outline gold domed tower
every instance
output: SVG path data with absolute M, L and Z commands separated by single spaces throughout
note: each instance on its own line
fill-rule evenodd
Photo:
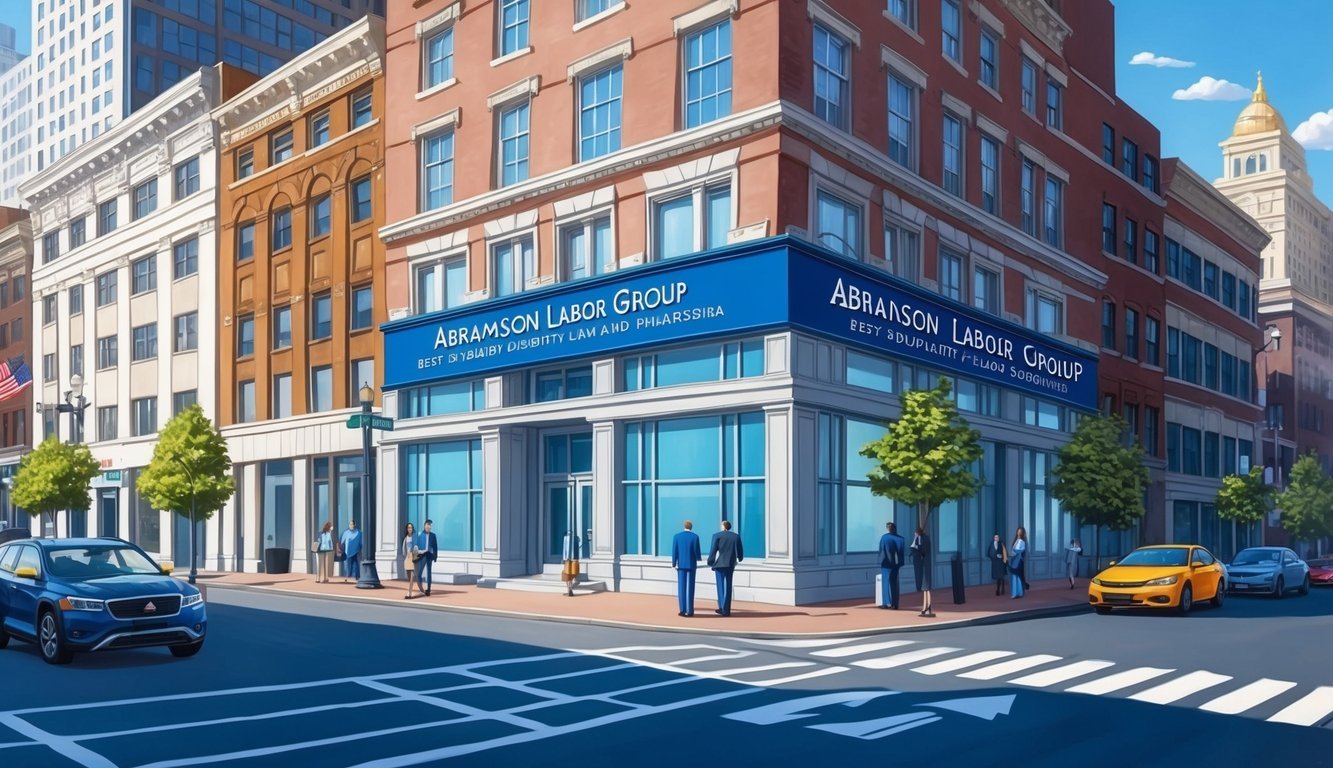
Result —
M 1251 103 L 1244 108 L 1236 119 L 1233 129 L 1232 136 L 1242 136 L 1269 132 L 1277 130 L 1286 131 L 1285 123 L 1279 113 L 1269 104 L 1261 72 L 1258 74 L 1257 85 L 1254 91 Z

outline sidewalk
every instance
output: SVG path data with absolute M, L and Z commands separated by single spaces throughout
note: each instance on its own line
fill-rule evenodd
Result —
M 700 577 L 694 617 L 678 617 L 676 596 L 605 592 L 577 595 L 435 584 L 431 596 L 404 600 L 406 582 L 385 579 L 380 590 L 362 590 L 340 580 L 318 585 L 312 575 L 200 572 L 198 584 L 202 589 L 234 589 L 383 603 L 414 610 L 440 610 L 572 623 L 700 633 L 723 633 L 734 636 L 812 636 L 863 635 L 1002 622 L 1087 611 L 1086 579 L 1071 591 L 1064 579 L 1035 582 L 1025 597 L 995 596 L 993 584 L 967 588 L 965 605 L 954 605 L 951 589 L 935 589 L 932 595 L 935 618 L 919 617 L 920 593 L 904 593 L 900 610 L 881 610 L 871 598 L 798 606 L 734 601 L 731 617 L 716 616 L 712 580 Z

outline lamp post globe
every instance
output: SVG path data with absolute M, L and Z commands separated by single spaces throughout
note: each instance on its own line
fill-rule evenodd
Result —
M 375 470 L 371 454 L 371 417 L 375 391 L 368 381 L 363 383 L 358 392 L 362 417 L 360 425 L 362 433 L 362 449 L 363 477 L 361 485 L 361 527 L 363 542 L 361 550 L 360 576 L 355 587 L 359 589 L 380 589 L 382 585 L 379 579 L 375 562 L 375 549 L 377 542 L 375 526 L 376 515 L 373 509 Z

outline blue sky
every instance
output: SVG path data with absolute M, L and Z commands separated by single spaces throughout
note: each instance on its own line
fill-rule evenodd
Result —
M 1257 71 L 1262 70 L 1269 101 L 1281 114 L 1288 127 L 1304 145 L 1317 192 L 1327 205 L 1333 201 L 1333 58 L 1329 54 L 1333 24 L 1333 2 L 1322 0 L 1116 0 L 1117 89 L 1120 97 L 1159 127 L 1162 135 L 1162 155 L 1180 157 L 1206 179 L 1213 180 L 1222 174 L 1221 154 L 1217 144 L 1229 136 L 1237 114 L 1249 102 Z M 1142 53 L 1153 54 L 1155 65 L 1129 63 Z
M 31 33 L 31 0 L 0 0 L 0 22 L 13 27 L 17 30 L 17 48 L 20 52 L 31 53 L 30 37 Z

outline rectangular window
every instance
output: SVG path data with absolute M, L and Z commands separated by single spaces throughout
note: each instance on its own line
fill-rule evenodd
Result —
M 1233 311 L 1236 309 L 1236 279 L 1233 273 L 1227 272 L 1223 272 L 1221 280 L 1221 300 L 1222 304 Z
M 1201 450 L 1202 432 L 1197 429 L 1182 426 L 1180 430 L 1181 434 L 1181 472 L 1189 475 L 1200 476 L 1202 472 Z
M 69 246 L 70 250 L 77 248 L 85 243 L 86 239 L 86 217 L 80 217 L 71 221 L 69 227 Z
M 404 418 L 412 418 L 484 410 L 486 406 L 483 381 L 462 381 L 445 384 L 437 384 L 410 389 L 400 390 L 399 403 L 399 417 Z M 357 388 L 362 383 L 374 381 L 372 367 L 356 380 Z
M 894 223 L 887 223 L 885 227 L 885 253 L 888 271 L 893 274 L 910 282 L 917 282 L 920 278 L 921 249 L 919 232 Z
M 68 290 L 68 294 L 69 312 L 71 316 L 82 314 L 83 310 L 83 305 L 84 285 L 79 285 L 71 286 Z
M 351 181 L 351 218 L 353 223 L 358 223 L 370 219 L 373 214 L 372 191 L 371 178 L 368 176 Z
M 688 35 L 685 40 L 685 103 L 684 128 L 692 128 L 729 115 L 732 108 L 732 45 L 730 19 Z
M 237 226 L 236 245 L 236 258 L 237 262 L 243 262 L 253 258 L 255 241 L 254 232 L 255 227 L 254 222 L 247 222 Z
M 454 134 L 451 129 L 424 139 L 421 150 L 422 178 L 422 210 L 433 210 L 452 202 L 453 180 Z
M 1026 313 L 1028 320 L 1028 326 L 1039 333 L 1050 334 L 1064 334 L 1064 313 L 1063 300 L 1053 295 L 1033 289 L 1029 289 L 1027 295 L 1027 302 Z
M 1060 248 L 1063 242 L 1063 182 L 1048 173 L 1046 176 L 1045 195 L 1043 202 L 1043 222 L 1045 237 L 1045 242 L 1053 247 Z
M 653 257 L 658 260 L 680 256 L 725 245 L 727 233 L 731 227 L 731 190 L 729 181 L 695 188 L 686 193 L 659 200 L 652 201 Z
M 156 255 L 150 255 L 134 261 L 131 266 L 132 278 L 132 295 L 136 295 L 157 289 L 156 272 Z
M 1058 130 L 1063 130 L 1062 98 L 1063 89 L 1059 83 L 1048 77 L 1046 96 L 1046 123 L 1048 127 Z
M 57 296 L 52 294 L 43 297 L 42 308 L 42 317 L 43 325 L 47 325 L 55 323 L 57 319 Z
M 256 422 L 256 395 L 255 384 L 253 380 L 241 381 L 238 386 L 238 394 L 236 406 L 237 411 L 236 416 L 238 423 Z
M 560 228 L 559 248 L 560 274 L 562 280 L 573 280 L 604 273 L 607 266 L 614 263 L 615 257 L 610 216 L 604 215 L 588 220 L 565 225 Z
M 292 216 L 290 207 L 274 212 L 272 219 L 271 252 L 275 253 L 291 246 L 292 240 Z
M 467 270 L 465 257 L 454 257 L 414 267 L 414 277 L 415 305 L 417 314 L 427 313 L 463 305 L 467 290 Z
M 1179 279 L 1181 267 L 1181 262 L 1180 245 L 1172 239 L 1166 238 L 1166 275 L 1170 277 Z
M 374 358 L 368 358 L 351 361 L 350 370 L 349 392 L 354 393 L 359 400 L 359 391 L 361 387 L 367 385 L 373 388 L 377 385 L 374 372 Z
M 292 385 L 292 375 L 288 373 L 274 376 L 273 383 L 272 409 L 271 418 L 276 419 L 288 418 L 293 415 Z
M 529 126 L 530 104 L 526 101 L 501 111 L 498 118 L 500 151 L 499 172 L 501 186 L 507 186 L 524 181 L 529 177 Z
M 859 260 L 863 250 L 861 241 L 863 207 L 819 188 L 816 193 L 816 237 L 821 244 L 849 259 Z
M 1117 347 L 1116 307 L 1113 301 L 1103 300 L 1102 323 L 1102 346 L 1108 349 L 1115 350 Z
M 1187 333 L 1181 333 L 1181 376 L 1185 381 L 1196 384 L 1200 383 L 1200 355 L 1201 343 L 1199 339 Z
M 963 196 L 963 181 L 962 174 L 963 160 L 964 132 L 962 121 L 952 114 L 945 113 L 943 117 L 943 125 L 942 140 L 943 144 L 942 177 L 942 186 L 945 191 L 959 197 Z
M 97 291 L 97 307 L 105 306 L 117 301 L 117 286 L 118 280 L 116 270 L 98 275 L 96 279 Z
M 118 360 L 117 337 L 115 335 L 103 337 L 97 339 L 97 366 L 98 370 L 103 370 L 117 366 Z
M 1036 204 L 1035 199 L 1036 169 L 1033 162 L 1025 159 L 1022 166 L 1020 183 L 1021 225 L 1024 232 L 1029 235 L 1035 237 L 1037 232 Z
M 1149 316 L 1144 318 L 1145 362 L 1154 366 L 1160 366 L 1159 352 L 1160 348 L 1160 324 L 1156 318 Z
M 1181 374 L 1180 345 L 1180 332 L 1174 328 L 1168 327 L 1167 342 L 1167 376 L 1174 378 L 1180 378 Z
M 1036 64 L 1024 56 L 1021 65 L 1021 106 L 1023 111 L 1035 117 L 1037 113 L 1036 94 L 1038 71 Z
M 325 292 L 314 296 L 312 304 L 310 335 L 311 340 L 316 341 L 330 338 L 332 334 L 332 297 L 330 293 Z
M 372 91 L 366 90 L 353 95 L 351 101 L 351 124 L 353 129 L 360 127 L 369 123 L 372 118 Z
M 1000 215 L 999 199 L 1000 179 L 999 163 L 1000 159 L 999 145 L 997 141 L 988 136 L 983 135 L 980 140 L 982 208 L 993 215 Z
M 314 413 L 332 410 L 333 406 L 332 377 L 332 366 L 322 366 L 311 369 L 309 412 Z
M 1182 248 L 1181 279 L 1188 286 L 1196 291 L 1201 291 L 1201 258 L 1196 254 L 1186 248 Z
M 359 330 L 373 327 L 373 299 L 372 286 L 368 285 L 352 288 L 351 330 Z
M 1143 427 L 1142 434 L 1144 450 L 1148 456 L 1161 456 L 1158 438 L 1159 431 L 1160 413 L 1158 408 L 1151 406 L 1144 406 L 1143 413 Z
M 1257 310 L 1258 303 L 1257 292 L 1257 285 L 1253 289 L 1255 292 L 1252 303 L 1251 286 L 1245 282 L 1238 280 L 1237 307 L 1236 312 L 1241 317 L 1252 321 L 1256 319 L 1251 316 L 1251 308 L 1252 304 Z M 18 299 L 18 292 L 16 288 L 15 294 L 15 298 Z
M 51 383 L 57 381 L 58 377 L 56 353 L 48 353 L 43 355 L 42 365 L 43 369 L 43 383 Z
M 889 77 L 889 156 L 891 160 L 907 168 L 914 169 L 916 164 L 915 149 L 915 127 L 918 98 L 918 92 L 914 84 L 903 78 L 891 73 Z
M 961 64 L 962 60 L 961 46 L 962 32 L 962 20 L 960 4 L 960 0 L 941 0 L 942 53 L 947 57 Z
M 106 235 L 114 231 L 117 226 L 117 201 L 114 199 L 103 202 L 98 205 L 98 236 Z
M 532 236 L 528 235 L 492 245 L 494 288 L 495 296 L 511 295 L 525 290 L 527 283 L 536 277 L 536 265 Z
M 1125 325 L 1125 346 L 1124 353 L 1127 358 L 1134 359 L 1139 359 L 1139 312 L 1126 306 L 1124 313 Z
M 237 152 L 236 161 L 236 174 L 238 179 L 243 179 L 251 176 L 254 172 L 254 156 L 252 147 L 248 147 Z
M 238 317 L 236 328 L 237 357 L 247 357 L 253 355 L 255 350 L 255 320 L 252 313 Z
M 1144 244 L 1143 248 L 1144 264 L 1144 268 L 1156 275 L 1159 270 L 1159 237 L 1157 233 L 1146 227 L 1144 229 Z
M 447 82 L 453 78 L 454 32 L 454 28 L 451 26 L 427 38 L 424 48 L 425 56 L 422 83 L 423 90 L 437 86 Z
M 500 17 L 500 56 L 507 55 L 528 47 L 529 43 L 530 0 L 501 0 L 497 6 Z
M 157 356 L 157 327 L 155 322 L 136 327 L 132 329 L 133 340 L 133 349 L 132 360 L 136 362 L 150 359 Z
M 917 6 L 918 0 L 889 0 L 889 13 L 900 23 L 909 29 L 916 30 L 917 26 Z
M 278 350 L 292 347 L 292 310 L 290 306 L 275 308 L 273 315 L 273 349 Z
M 331 121 L 329 112 L 326 110 L 311 117 L 309 123 L 309 139 L 308 143 L 311 148 L 317 147 L 327 143 L 330 137 L 330 125 Z
M 197 403 L 197 390 L 187 390 L 189 391 L 175 392 L 172 396 L 172 413 L 173 417 L 179 414 L 191 406 Z
M 1123 256 L 1126 261 L 1132 264 L 1138 264 L 1138 226 L 1137 222 L 1126 217 L 1124 221 L 1123 246 Z
M 1203 261 L 1203 290 L 1204 294 L 1216 300 L 1220 299 L 1219 287 L 1219 270 L 1216 264 L 1210 261 Z
M 622 107 L 622 84 L 623 68 L 620 63 L 579 79 L 579 135 L 580 161 L 587 161 L 618 150 L 620 146 Z
M 963 276 L 964 261 L 963 257 L 942 249 L 939 254 L 938 277 L 940 294 L 956 301 L 964 301 Z
M 1107 203 L 1103 203 L 1102 210 L 1102 248 L 1103 252 L 1109 255 L 1113 255 L 1116 251 L 1116 217 L 1117 219 L 1116 207 Z
M 592 367 L 587 365 L 564 369 L 558 369 L 551 371 L 540 371 L 533 374 L 533 385 L 532 402 L 545 402 L 589 396 L 593 394 L 592 378 Z
M 1220 391 L 1224 394 L 1234 397 L 1237 393 L 1236 378 L 1236 357 L 1226 352 L 1220 352 Z
M 177 280 L 198 272 L 198 240 L 196 236 L 173 245 L 173 280 Z
M 70 374 L 82 376 L 85 374 L 84 363 L 84 344 L 77 344 L 70 347 Z
M 850 43 L 817 23 L 814 27 L 814 111 L 817 116 L 839 129 L 848 130 L 850 123 Z
M 43 246 L 43 263 L 49 263 L 59 258 L 60 254 L 59 231 L 55 231 L 44 234 L 42 240 Z
M 1122 140 L 1122 162 L 1121 167 L 1122 173 L 1132 180 L 1137 180 L 1138 160 L 1138 149 L 1136 143 L 1126 138 Z
M 287 127 L 271 135 L 270 142 L 270 165 L 275 165 L 290 159 L 294 153 L 294 134 L 291 128 Z
M 152 178 L 134 187 L 133 192 L 133 221 L 142 218 L 155 210 L 157 203 L 157 178 Z
M 102 441 L 118 439 L 118 406 L 97 407 L 97 439 Z
M 408 445 L 403 447 L 403 490 L 400 497 L 405 519 L 418 522 L 434 515 L 440 550 L 454 552 L 481 552 L 483 543 L 483 482 L 481 441 L 473 439 Z M 548 531 L 552 541 L 560 541 L 565 531 L 558 528 Z M 552 510 L 551 520 L 565 520 Z
M 999 35 L 988 27 L 983 26 L 980 35 L 980 82 L 994 91 L 999 92 L 999 73 L 998 69 L 999 55 Z
M 1000 272 L 978 266 L 973 266 L 973 291 L 972 302 L 974 307 L 983 311 L 996 315 L 1001 315 Z
M 197 156 L 175 166 L 173 172 L 174 200 L 178 201 L 198 191 L 200 187 L 200 174 L 199 159 Z
M 1156 158 L 1150 155 L 1144 154 L 1142 168 L 1142 186 L 1155 194 L 1159 192 L 1158 183 L 1158 162 Z
M 1104 123 L 1102 129 L 1102 158 L 1105 163 L 1114 167 L 1115 163 L 1115 129 L 1108 124 Z
M 331 232 L 331 194 L 324 194 L 313 201 L 308 207 L 309 229 L 309 236 L 311 240 L 326 236 Z
M 198 344 L 198 312 L 185 313 L 174 318 L 174 333 L 173 352 L 181 352 L 197 350 Z
M 1203 376 L 1202 385 L 1214 391 L 1219 391 L 1219 350 L 1214 344 L 1203 343 Z

